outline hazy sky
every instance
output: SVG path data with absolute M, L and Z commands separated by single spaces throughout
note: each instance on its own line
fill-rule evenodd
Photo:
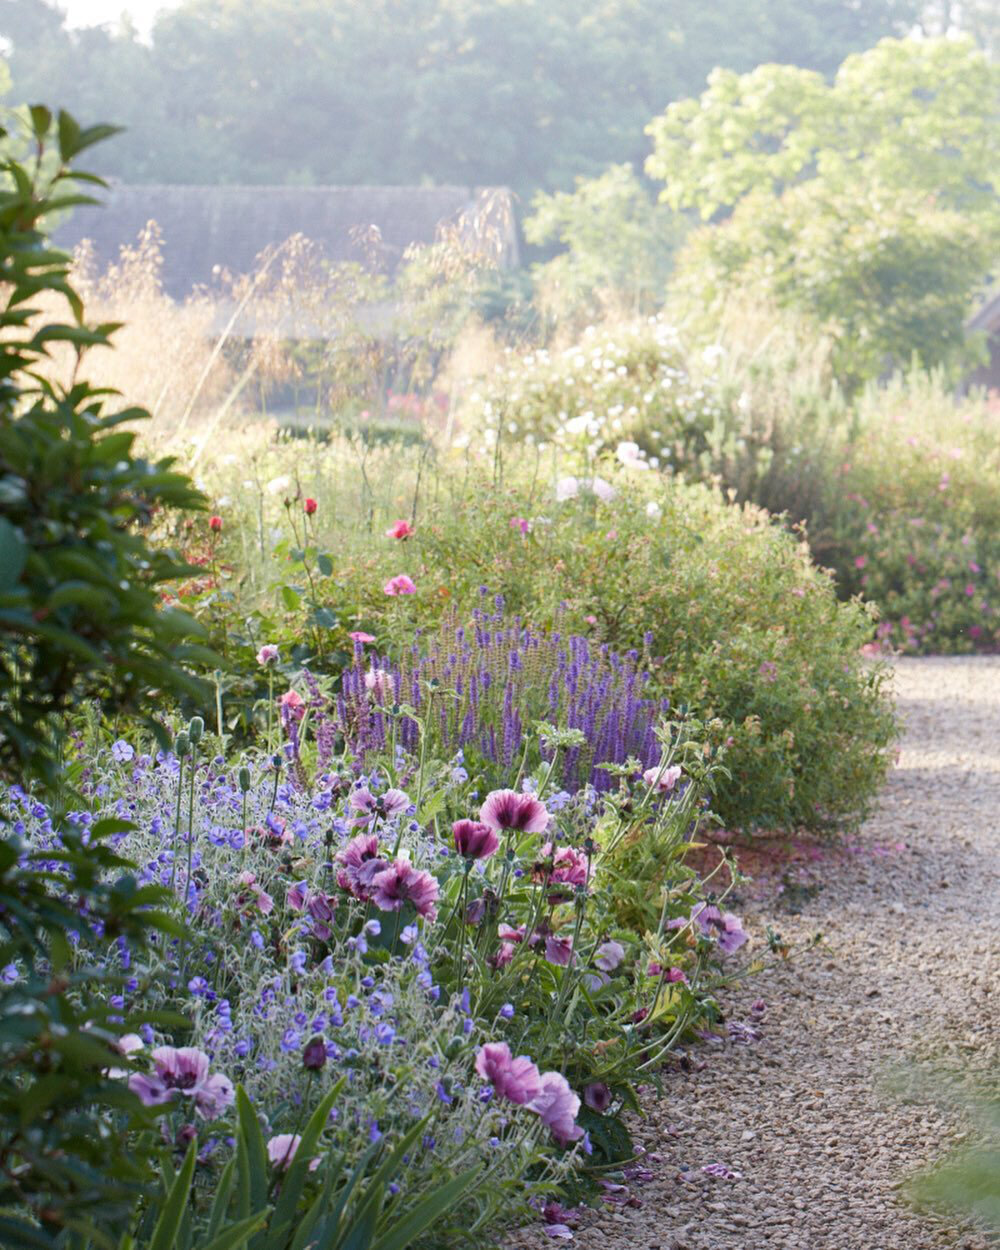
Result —
M 140 31 L 148 32 L 157 11 L 170 7 L 179 0 L 58 0 L 59 7 L 67 13 L 70 25 L 79 26 L 106 23 L 116 23 L 123 12 L 128 11 Z

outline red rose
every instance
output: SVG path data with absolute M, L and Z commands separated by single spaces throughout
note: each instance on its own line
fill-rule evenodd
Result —
M 306 498 L 304 501 L 304 510 L 307 515 L 312 515 L 317 511 L 318 505 L 316 500 L 312 498 Z
M 210 530 L 217 533 L 222 531 L 223 523 L 221 516 L 214 515 L 210 517 L 208 522 Z

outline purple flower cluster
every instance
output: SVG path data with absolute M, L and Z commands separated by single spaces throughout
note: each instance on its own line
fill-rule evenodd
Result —
M 373 656 L 366 665 L 358 651 L 353 668 L 345 671 L 336 710 L 338 727 L 359 757 L 369 759 L 384 751 L 392 735 L 393 706 L 409 705 L 417 716 L 401 715 L 396 737 L 406 750 L 416 751 L 420 730 L 416 717 L 424 718 L 437 749 L 445 755 L 470 748 L 502 771 L 517 765 L 529 726 L 542 720 L 582 732 L 587 745 L 570 747 L 561 760 L 561 784 L 571 791 L 588 782 L 599 791 L 611 788 L 614 779 L 600 766 L 638 756 L 645 769 L 653 766 L 661 755 L 653 727 L 668 705 L 645 694 L 651 675 L 640 666 L 640 653 L 634 650 L 623 655 L 580 636 L 540 631 L 518 619 L 506 620 L 499 595 L 494 613 L 477 608 L 470 630 L 451 623 L 423 651 L 417 642 L 401 665 Z

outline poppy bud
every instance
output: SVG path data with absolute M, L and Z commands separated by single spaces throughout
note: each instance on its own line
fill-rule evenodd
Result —
M 244 764 L 238 771 L 238 780 L 239 788 L 242 793 L 248 793 L 251 788 L 251 777 L 249 768 Z
M 182 732 L 177 735 L 175 742 L 174 753 L 178 758 L 182 758 L 188 754 L 190 749 L 190 740 L 187 732 Z
M 316 1035 L 310 1039 L 303 1051 L 303 1066 L 309 1071 L 320 1071 L 325 1065 L 327 1057 L 325 1041 L 322 1036 Z
M 204 721 L 200 716 L 196 716 L 191 719 L 188 728 L 188 736 L 192 745 L 196 745 L 201 741 L 204 731 Z

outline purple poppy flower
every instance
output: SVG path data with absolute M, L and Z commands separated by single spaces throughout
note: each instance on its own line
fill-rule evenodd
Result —
M 374 876 L 388 868 L 387 861 L 380 858 L 380 844 L 376 835 L 358 835 L 338 854 L 337 859 L 344 867 L 337 877 L 340 886 L 362 901 L 368 901 L 371 896 L 371 887 Z
M 480 811 L 480 822 L 497 832 L 512 831 L 534 833 L 544 832 L 551 818 L 543 803 L 532 795 L 506 789 L 491 792 L 487 797 Z
M 493 855 L 499 847 L 499 839 L 496 832 L 485 824 L 463 819 L 454 823 L 452 828 L 456 849 L 464 858 L 471 861 L 485 859 Z
M 602 1082 L 595 1082 L 585 1086 L 583 1102 L 590 1108 L 603 1114 L 610 1107 L 612 1100 L 612 1095 L 608 1086 Z
M 148 1106 L 160 1105 L 179 1097 L 191 1097 L 198 1113 L 203 1119 L 216 1119 L 234 1100 L 234 1089 L 228 1078 L 221 1074 L 209 1074 L 209 1056 L 196 1048 L 176 1048 L 164 1046 L 151 1051 L 155 1071 L 148 1074 L 135 1074 L 129 1078 L 129 1088 Z
M 519 1105 L 530 1105 L 542 1092 L 541 1078 L 537 1068 L 527 1056 L 513 1057 L 507 1043 L 486 1043 L 478 1052 L 475 1065 L 477 1073 L 485 1080 L 490 1082 L 497 1094 Z
M 580 1100 L 560 1073 L 552 1071 L 542 1074 L 540 1080 L 541 1090 L 528 1104 L 529 1108 L 537 1113 L 561 1146 L 583 1137 L 583 1130 L 576 1125 L 575 1119 L 580 1107 Z
M 742 927 L 740 919 L 733 913 L 721 913 L 720 909 L 714 905 L 699 903 L 692 910 L 691 916 L 705 935 L 714 936 L 717 940 L 720 948 L 726 953 L 733 953 L 747 942 L 749 936 Z
M 622 963 L 625 953 L 624 947 L 616 941 L 611 940 L 603 943 L 595 952 L 594 961 L 595 966 L 604 972 L 611 973 Z
M 545 958 L 549 963 L 559 966 L 566 966 L 571 962 L 573 951 L 572 939 L 568 937 L 560 937 L 554 934 L 547 934 L 544 939 L 545 951 Z
M 389 868 L 375 875 L 372 881 L 372 899 L 378 908 L 389 911 L 399 911 L 407 900 L 412 902 L 418 914 L 433 922 L 437 915 L 436 904 L 439 894 L 438 882 L 431 874 L 415 868 L 407 859 L 397 858 Z
M 365 787 L 352 792 L 349 799 L 350 806 L 359 814 L 350 822 L 356 826 L 365 825 L 378 818 L 387 820 L 404 811 L 410 806 L 410 799 L 405 793 L 397 789 L 389 789 L 378 798 Z

